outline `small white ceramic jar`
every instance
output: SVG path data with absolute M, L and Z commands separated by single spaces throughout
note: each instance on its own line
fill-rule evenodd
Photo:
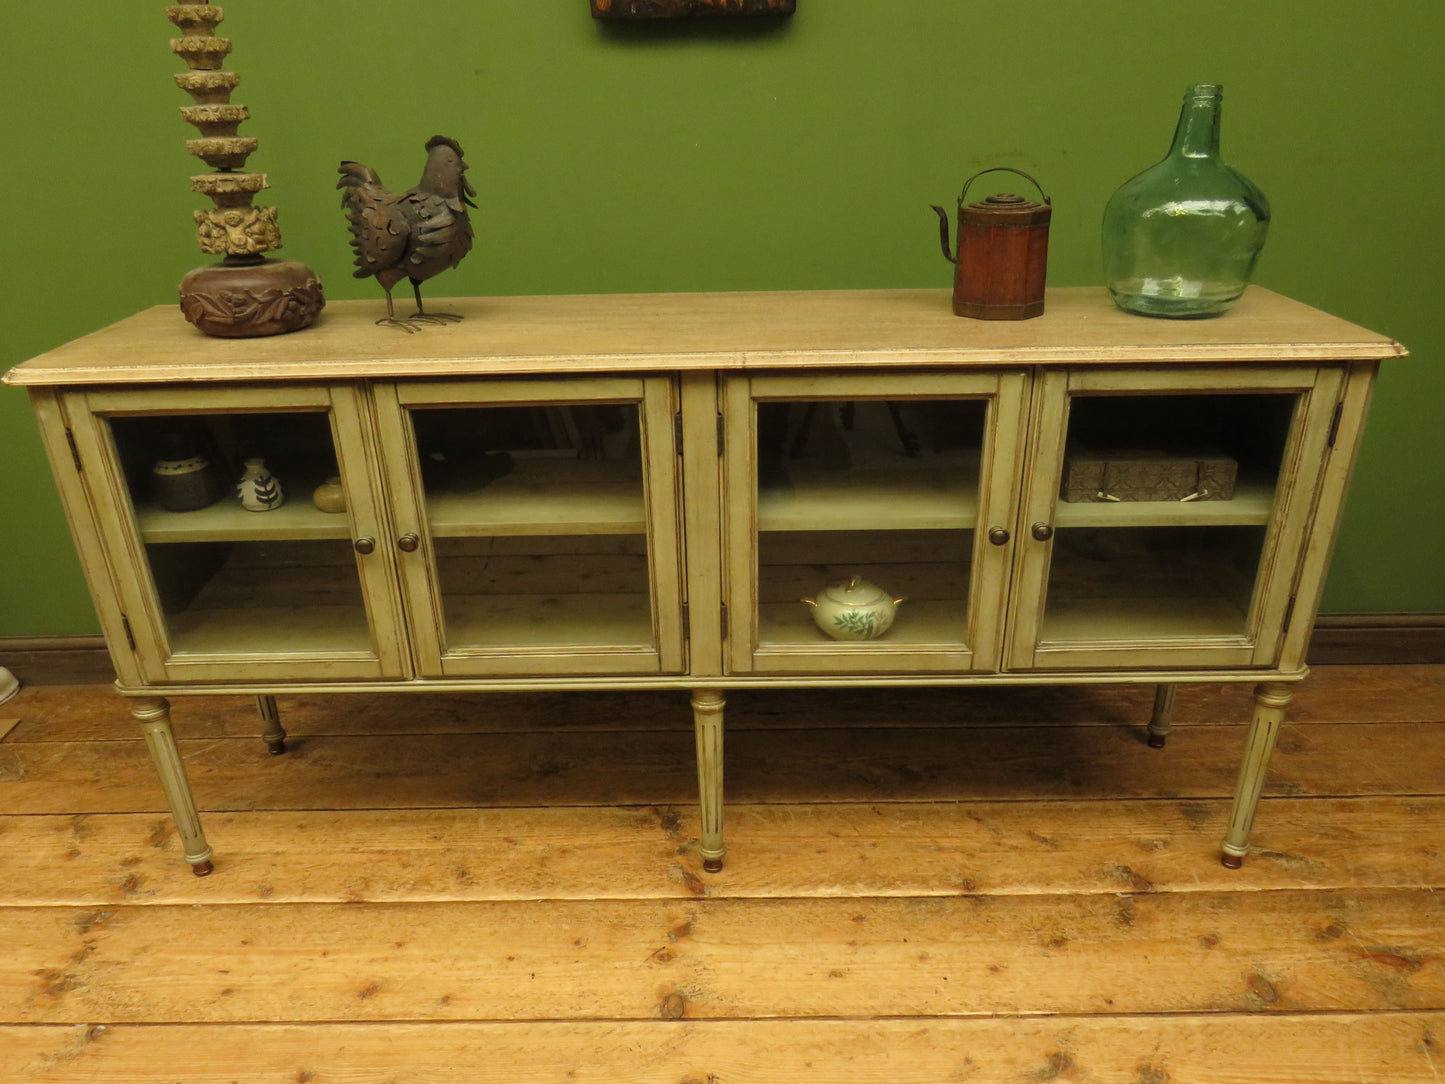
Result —
M 286 499 L 281 482 L 273 476 L 266 467 L 264 459 L 254 458 L 245 460 L 245 472 L 236 485 L 236 495 L 246 510 L 262 512 L 280 507 Z

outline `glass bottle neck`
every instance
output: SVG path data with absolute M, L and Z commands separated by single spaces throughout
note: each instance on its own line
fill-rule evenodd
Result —
M 1203 84 L 1192 88 L 1185 96 L 1177 128 L 1170 151 L 1171 156 L 1198 158 L 1218 156 L 1222 92 L 1220 86 Z

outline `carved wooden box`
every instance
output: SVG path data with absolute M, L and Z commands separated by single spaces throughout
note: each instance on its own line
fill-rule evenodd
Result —
M 1238 465 L 1232 457 L 1217 455 L 1185 455 L 1143 452 L 1110 452 L 1076 451 L 1067 456 L 1064 467 L 1064 499 L 1068 502 L 1144 501 L 1231 500 L 1234 493 Z

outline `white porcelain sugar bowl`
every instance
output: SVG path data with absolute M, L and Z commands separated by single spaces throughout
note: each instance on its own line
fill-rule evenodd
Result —
M 801 600 L 812 608 L 814 621 L 823 632 L 836 640 L 863 641 L 877 639 L 886 633 L 893 624 L 898 607 L 905 599 L 892 597 L 880 587 L 854 575 L 848 580 L 829 585 L 814 598 Z

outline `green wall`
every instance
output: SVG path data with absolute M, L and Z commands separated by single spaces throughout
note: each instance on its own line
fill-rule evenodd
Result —
M 1282 0 L 1193 4 L 1132 0 L 1022 8 L 946 0 L 799 0 L 799 14 L 778 25 L 615 26 L 593 23 L 586 0 L 346 0 L 233 0 L 223 26 L 253 119 L 241 130 L 261 140 L 250 167 L 269 172 L 289 254 L 318 270 L 330 298 L 378 297 L 375 283 L 354 281 L 333 179 L 341 157 L 369 162 L 396 188 L 415 183 L 426 137 L 441 131 L 464 144 L 481 197 L 476 251 L 432 290 L 439 295 L 948 285 L 930 202 L 948 203 L 969 173 L 992 164 L 1018 165 L 1040 177 L 1054 200 L 1050 284 L 1098 283 L 1097 227 L 1103 203 L 1115 185 L 1164 154 L 1185 85 L 1207 79 L 1225 84 L 1224 154 L 1270 195 L 1275 221 L 1257 281 L 1401 339 L 1414 353 L 1384 373 L 1326 597 L 1327 611 L 1445 611 L 1440 539 L 1445 532 L 1445 386 L 1439 215 L 1445 87 L 1438 56 L 1445 20 L 1440 0 Z M 1 197 L 6 224 L 0 369 L 148 305 L 172 302 L 180 274 L 204 260 L 194 246 L 186 137 L 163 4 L 6 4 L 0 14 Z M 0 390 L 0 637 L 93 632 L 96 626 L 23 393 Z

